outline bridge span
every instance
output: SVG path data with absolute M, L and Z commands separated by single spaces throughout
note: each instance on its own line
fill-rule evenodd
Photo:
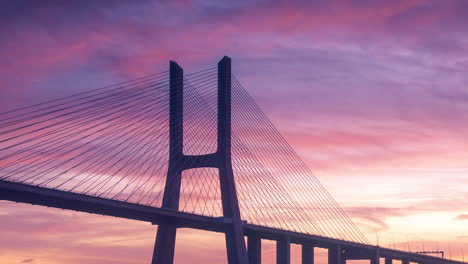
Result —
M 0 200 L 10 201 L 148 222 L 159 226 L 152 260 L 152 264 L 172 264 L 174 260 L 175 239 L 178 228 L 188 228 L 224 233 L 229 264 L 261 264 L 261 239 L 276 241 L 276 258 L 278 264 L 290 264 L 291 244 L 302 245 L 302 264 L 314 264 L 314 248 L 328 248 L 328 264 L 344 264 L 348 260 L 370 260 L 370 264 L 379 264 L 382 258 L 389 264 L 395 259 L 405 264 L 463 264 L 457 261 L 370 245 L 364 236 L 318 181 L 305 164 L 286 142 L 232 74 L 230 58 L 224 57 L 218 64 L 217 69 L 212 68 L 192 75 L 188 80 L 177 62 L 170 62 L 169 72 L 53 101 L 0 114 Z M 214 97 L 204 96 L 202 92 L 217 87 L 217 93 Z M 186 149 L 184 138 L 194 147 Z M 193 171 L 208 169 L 198 175 Z M 233 104 L 240 107 L 235 111 L 231 110 Z M 291 186 L 303 191 L 290 191 Z M 210 136 L 210 121 L 214 132 Z M 202 109 L 202 115 L 195 115 Z

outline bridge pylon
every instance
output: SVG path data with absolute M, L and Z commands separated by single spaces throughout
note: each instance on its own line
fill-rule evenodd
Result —
M 201 155 L 184 155 L 183 150 L 183 113 L 184 81 L 183 69 L 174 61 L 170 61 L 170 78 L 169 141 L 169 163 L 163 199 L 162 207 L 167 209 L 178 210 L 179 205 L 182 171 L 189 169 L 208 167 L 218 169 L 220 183 L 222 204 L 225 227 L 226 246 L 229 264 L 247 264 L 248 260 L 244 237 L 243 226 L 238 203 L 231 158 L 231 58 L 224 56 L 218 64 L 218 97 L 217 126 L 217 150 L 213 153 Z M 153 256 L 152 264 L 172 264 L 174 259 L 175 243 L 178 223 L 169 221 L 159 224 Z

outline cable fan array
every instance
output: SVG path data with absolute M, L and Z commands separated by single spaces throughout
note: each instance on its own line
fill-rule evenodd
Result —
M 169 72 L 162 72 L 134 80 L 11 111 L 0 114 L 0 180 L 15 182 L 157 207 L 161 206 L 168 166 L 169 136 Z M 232 160 L 242 218 L 253 224 L 365 243 L 369 243 L 366 239 L 277 130 L 236 78 L 232 76 Z M 184 154 L 195 155 L 216 152 L 217 119 L 217 72 L 215 67 L 184 76 L 184 114 Z M 210 168 L 184 170 L 180 179 L 181 187 L 179 210 L 186 212 L 210 216 L 222 216 L 221 197 L 218 170 Z
M 161 203 L 167 170 L 169 134 L 168 128 L 169 102 L 169 76 L 167 71 L 134 80 L 4 113 L 0 114 L 0 179 L 10 181 L 106 198 L 159 207 Z M 192 81 L 213 79 L 216 77 L 214 68 L 187 75 Z M 184 102 L 188 108 L 194 108 L 197 104 L 189 95 Z M 199 208 L 205 201 L 199 201 Z M 194 145 L 198 150 L 201 145 Z
M 233 74 L 232 77 L 232 160 L 242 218 L 251 223 L 276 228 L 369 244 L 369 242 L 343 210 L 321 184 L 312 172 L 288 143 Z M 197 84 L 190 84 L 206 104 L 205 108 L 215 113 L 217 108 L 217 97 L 216 90 L 199 88 Z

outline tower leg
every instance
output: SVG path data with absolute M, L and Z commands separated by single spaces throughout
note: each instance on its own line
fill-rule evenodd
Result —
M 169 132 L 169 164 L 162 203 L 162 207 L 171 209 L 178 210 L 179 204 L 182 171 L 178 163 L 183 157 L 183 70 L 176 62 L 170 61 L 170 87 Z M 152 259 L 152 264 L 173 264 L 175 249 L 177 227 L 177 223 L 171 223 L 167 222 L 159 225 Z
M 218 129 L 217 133 L 218 139 L 218 143 L 216 155 L 218 155 L 219 163 L 219 173 L 223 212 L 224 217 L 231 220 L 232 223 L 226 225 L 226 244 L 229 264 L 248 264 L 248 258 L 244 239 L 243 228 L 237 196 L 234 177 L 232 169 L 231 152 L 231 59 L 225 56 L 218 64 Z
M 158 228 L 155 245 L 153 253 L 152 264 L 173 264 L 174 259 L 175 247 L 176 233 L 177 227 L 173 224 L 169 224 L 160 224 Z

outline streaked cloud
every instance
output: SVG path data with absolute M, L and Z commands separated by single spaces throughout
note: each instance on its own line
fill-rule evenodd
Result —
M 463 214 L 456 216 L 456 218 L 454 219 L 459 220 L 468 220 L 468 214 Z

